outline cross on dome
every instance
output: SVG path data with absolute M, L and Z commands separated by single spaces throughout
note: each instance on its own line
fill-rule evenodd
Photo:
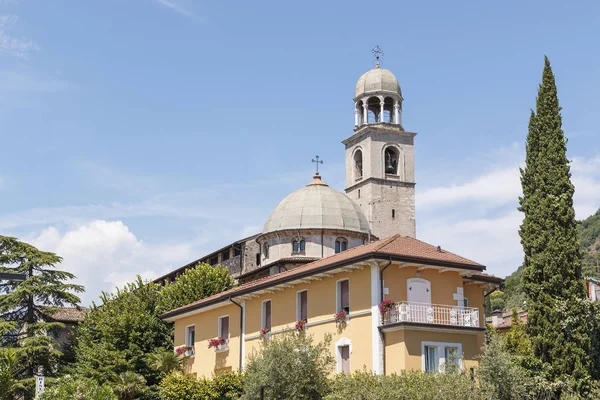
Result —
M 317 156 L 316 154 L 315 159 L 312 159 L 312 163 L 316 163 L 316 175 L 319 175 L 319 164 L 323 165 L 323 160 L 320 160 L 320 158 L 318 154 Z

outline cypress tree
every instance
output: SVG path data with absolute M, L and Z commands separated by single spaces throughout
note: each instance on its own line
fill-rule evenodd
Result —
M 524 218 L 519 231 L 524 252 L 523 288 L 527 296 L 528 320 L 527 330 L 532 342 L 535 355 L 550 367 L 550 378 L 574 382 L 580 391 L 584 390 L 589 379 L 590 357 L 590 329 L 586 316 L 586 291 L 581 269 L 581 255 L 577 237 L 577 228 L 573 203 L 574 186 L 571 182 L 570 166 L 566 154 L 567 141 L 562 130 L 562 121 L 554 76 L 549 61 L 546 56 L 542 81 L 538 93 L 535 112 L 531 113 L 526 149 L 526 165 L 521 171 L 523 196 L 519 199 Z
M 75 293 L 83 292 L 83 286 L 64 282 L 74 278 L 74 274 L 54 268 L 62 259 L 54 253 L 41 251 L 33 246 L 11 237 L 0 236 L 0 272 L 23 275 L 25 280 L 20 281 L 8 279 L 0 283 L 0 323 L 3 346 L 14 348 L 19 358 L 17 372 L 14 377 L 18 381 L 19 387 L 23 389 L 21 394 L 25 400 L 33 398 L 35 375 L 55 376 L 59 370 L 62 354 L 58 349 L 57 341 L 51 333 L 62 327 L 61 323 L 47 322 L 47 316 L 59 307 L 66 305 L 76 306 L 81 300 Z

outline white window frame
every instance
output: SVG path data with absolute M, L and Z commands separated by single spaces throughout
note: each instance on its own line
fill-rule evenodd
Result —
M 446 361 L 445 358 L 445 347 L 457 348 L 458 352 L 458 371 L 462 371 L 462 344 L 458 343 L 438 342 L 422 341 L 421 344 L 422 366 L 422 370 L 424 373 L 426 369 L 425 356 L 425 346 L 433 347 L 437 347 L 437 363 L 438 371 L 442 368 Z
M 228 313 L 227 315 L 223 315 L 218 317 L 218 325 L 217 329 L 218 333 L 218 338 L 222 338 L 222 328 L 221 320 L 224 318 L 228 318 L 231 316 Z M 230 323 L 229 330 L 229 337 L 225 338 L 222 339 L 224 339 L 228 340 L 231 335 L 231 325 Z M 229 323 L 231 321 L 229 318 Z
M 301 317 L 301 295 L 299 295 L 303 292 L 308 292 L 308 290 L 306 289 L 302 289 L 304 290 L 297 291 L 296 294 L 296 321 L 299 321 Z M 306 319 L 308 320 L 309 309 L 308 308 L 308 293 L 307 294 L 307 302 L 306 306 L 307 312 L 307 317 Z
M 350 279 L 348 278 L 342 278 L 344 279 L 337 280 L 336 283 L 336 313 L 337 313 L 342 310 L 341 309 L 341 282 L 346 281 L 348 281 L 348 302 L 350 305 Z M 350 313 L 348 313 L 347 319 L 346 323 L 350 322 L 348 317 Z M 351 313 L 351 309 L 350 307 L 350 311 Z
M 267 302 L 271 302 L 271 324 L 272 326 L 273 325 L 273 315 L 272 317 L 273 304 L 271 299 L 265 299 L 265 300 L 261 302 L 261 326 L 260 328 L 261 330 L 265 328 L 266 320 L 266 308 L 265 306 Z M 271 325 L 271 329 L 272 329 L 272 327 Z
M 341 347 L 345 346 L 349 346 L 349 366 L 350 372 L 352 371 L 351 362 L 352 356 L 351 358 L 352 352 L 352 340 L 345 337 L 341 337 L 335 344 L 336 354 L 336 367 L 337 373 L 342 373 L 342 362 Z
M 190 351 L 188 351 L 190 357 L 194 357 L 195 353 L 195 343 L 190 343 L 189 333 L 189 328 L 193 327 L 194 329 L 194 339 L 195 337 L 195 324 L 192 324 L 190 325 L 185 326 L 185 336 L 184 338 L 185 342 L 185 346 L 193 347 L 194 349 L 194 350 Z

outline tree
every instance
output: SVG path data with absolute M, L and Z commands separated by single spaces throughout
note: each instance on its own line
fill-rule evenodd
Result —
M 314 343 L 312 336 L 304 334 L 297 334 L 291 330 L 277 335 L 261 344 L 260 350 L 250 355 L 245 372 L 243 400 L 259 399 L 260 386 L 268 385 L 268 398 L 279 399 L 320 399 L 328 392 L 328 376 L 336 362 L 330 352 L 331 335 L 326 335 L 323 342 Z
M 96 381 L 89 379 L 78 379 L 71 376 L 64 376 L 58 380 L 44 391 L 39 400 L 58 400 L 73 399 L 96 400 L 118 400 L 117 396 L 108 384 L 101 385 Z
M 586 293 L 581 271 L 581 254 L 577 238 L 577 227 L 573 205 L 574 186 L 571 182 L 569 162 L 566 156 L 566 139 L 561 127 L 562 122 L 554 77 L 549 61 L 546 56 L 542 81 L 538 93 L 535 112 L 531 112 L 526 149 L 526 163 L 521 173 L 523 195 L 520 199 L 520 209 L 524 214 L 524 219 L 519 231 L 524 252 L 523 288 L 527 296 L 528 320 L 528 333 L 531 339 L 535 355 L 543 362 L 550 365 L 552 378 L 564 380 L 574 380 L 583 392 L 589 377 L 590 361 L 589 357 L 590 341 L 589 327 L 586 318 Z
M 126 371 L 115 377 L 113 389 L 118 396 L 120 400 L 133 400 L 140 394 L 146 390 L 146 381 L 143 376 L 132 371 Z
M 184 372 L 184 368 L 186 360 L 190 357 L 182 355 L 176 353 L 171 350 L 157 350 L 157 351 L 149 355 L 149 362 L 152 367 L 157 370 L 162 372 L 165 376 L 173 372 Z
M 228 290 L 235 286 L 235 281 L 229 273 L 227 268 L 220 266 L 212 267 L 205 263 L 200 263 L 194 268 L 188 269 L 179 276 L 174 283 L 169 283 L 162 289 L 161 294 L 160 309 L 164 312 L 183 306 L 203 298 Z
M 18 349 L 19 361 L 19 368 L 15 375 L 25 389 L 22 394 L 27 398 L 33 397 L 34 375 L 41 374 L 48 376 L 55 376 L 58 370 L 61 353 L 52 334 L 64 325 L 54 322 L 46 322 L 45 314 L 52 311 L 52 307 L 77 306 L 80 300 L 76 294 L 84 291 L 83 286 L 65 282 L 76 278 L 72 273 L 55 269 L 62 259 L 54 253 L 41 251 L 33 246 L 11 237 L 0 236 L 0 273 L 21 274 L 25 280 L 5 280 L 0 287 L 0 315 L 3 344 Z
M 160 293 L 159 286 L 152 283 L 144 283 L 138 275 L 137 281 L 129 284 L 112 294 L 102 293 L 100 297 L 102 304 L 98 306 L 94 303 L 87 314 L 83 323 L 79 326 L 77 343 L 75 350 L 77 359 L 75 369 L 78 374 L 102 383 L 112 381 L 113 377 L 127 371 L 132 371 L 143 376 L 149 385 L 156 385 L 161 377 L 161 372 L 154 368 L 148 359 L 148 355 L 160 350 L 162 351 L 173 350 L 172 337 L 172 326 L 158 317 L 159 313 L 158 308 Z

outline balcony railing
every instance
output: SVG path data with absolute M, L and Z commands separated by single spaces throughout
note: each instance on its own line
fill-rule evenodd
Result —
M 382 324 L 385 325 L 401 322 L 409 322 L 444 325 L 468 327 L 480 327 L 479 314 L 479 309 L 471 307 L 463 307 L 410 302 L 403 301 L 395 303 L 382 317 Z

